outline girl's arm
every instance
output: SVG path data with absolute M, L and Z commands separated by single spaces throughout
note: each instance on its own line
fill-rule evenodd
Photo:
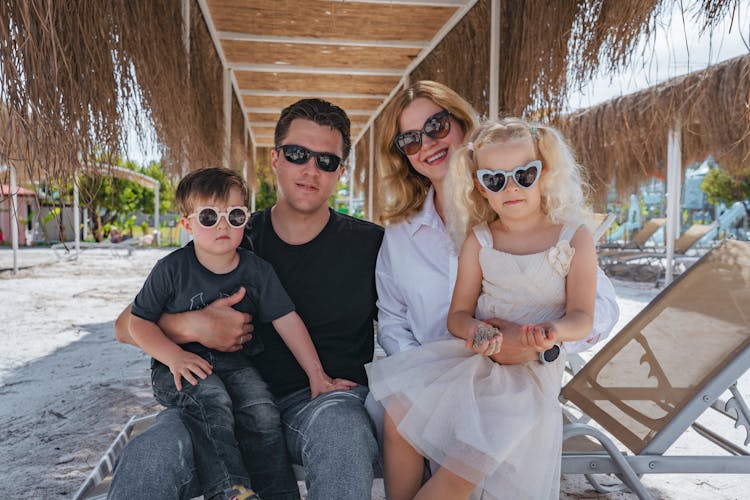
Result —
M 345 379 L 331 379 L 324 371 L 316 350 L 308 332 L 301 318 L 296 312 L 293 311 L 271 322 L 309 378 L 312 398 L 316 397 L 320 394 L 335 390 L 347 390 L 359 384 Z
M 580 227 L 570 242 L 575 251 L 566 280 L 566 312 L 562 318 L 535 326 L 524 328 L 529 345 L 536 345 L 539 350 L 543 350 L 556 343 L 580 340 L 588 335 L 593 326 L 597 279 L 597 263 L 595 246 L 591 232 L 585 227 Z M 546 328 L 548 335 L 545 340 L 540 333 L 539 325 Z
M 479 253 L 481 246 L 474 233 L 470 232 L 464 243 L 459 257 L 456 282 L 448 316 L 448 329 L 454 336 L 466 340 L 466 347 L 478 353 L 488 355 L 495 354 L 499 349 L 502 337 L 496 337 L 477 346 L 472 345 L 478 327 L 488 324 L 478 320 L 474 317 L 482 284 L 482 273 L 479 261 Z
M 184 350 L 178 345 L 169 339 L 155 323 L 136 316 L 131 315 L 130 322 L 130 332 L 132 340 L 148 354 L 157 360 L 169 367 L 173 375 L 176 388 L 181 391 L 182 386 L 181 381 L 182 377 L 195 386 L 198 382 L 194 375 L 204 379 L 212 372 L 212 367 L 207 361 L 193 353 Z

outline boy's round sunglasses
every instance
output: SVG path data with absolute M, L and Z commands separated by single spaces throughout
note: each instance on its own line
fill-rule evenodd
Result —
M 200 207 L 195 213 L 189 214 L 187 218 L 196 217 L 198 224 L 205 228 L 210 228 L 214 227 L 218 224 L 221 217 L 225 217 L 229 225 L 234 228 L 241 228 L 245 226 L 248 221 L 249 210 L 242 206 L 228 207 L 225 212 L 221 212 L 213 207 Z
M 332 153 L 322 152 L 314 152 L 302 146 L 296 145 L 282 145 L 275 148 L 277 152 L 282 151 L 285 159 L 293 164 L 302 165 L 306 163 L 312 155 L 315 159 L 316 168 L 326 172 L 332 172 L 336 171 L 342 162 L 341 158 Z
M 397 135 L 393 142 L 395 146 L 403 155 L 413 155 L 420 151 L 422 147 L 422 133 L 433 139 L 438 139 L 446 137 L 450 131 L 450 114 L 446 109 L 429 117 L 425 122 L 421 130 L 412 130 L 403 132 Z
M 539 160 L 534 160 L 525 165 L 519 166 L 510 171 L 481 169 L 476 172 L 477 179 L 482 186 L 489 191 L 496 193 L 501 192 L 508 184 L 508 179 L 512 178 L 519 187 L 526 189 L 531 188 L 537 181 L 540 176 L 542 168 L 542 162 Z

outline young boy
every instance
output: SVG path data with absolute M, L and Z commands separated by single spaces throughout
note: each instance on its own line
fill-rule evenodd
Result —
M 296 489 L 277 410 L 273 404 L 260 404 L 274 401 L 265 383 L 250 362 L 248 345 L 242 350 L 230 353 L 211 350 L 198 343 L 178 345 L 164 335 L 157 323 L 162 313 L 175 313 L 200 309 L 218 298 L 231 295 L 241 287 L 246 289 L 246 296 L 235 308 L 252 315 L 256 322 L 271 322 L 309 377 L 312 398 L 331 389 L 332 381 L 324 371 L 308 332 L 271 266 L 248 250 L 239 247 L 248 218 L 248 189 L 242 177 L 226 168 L 207 168 L 190 173 L 182 179 L 177 188 L 176 201 L 183 216 L 180 222 L 193 237 L 193 244 L 174 251 L 156 264 L 136 298 L 132 307 L 131 332 L 136 343 L 152 357 L 152 385 L 157 400 L 167 407 L 179 407 L 194 444 L 195 459 L 205 498 L 226 498 L 238 493 L 248 494 L 248 484 L 270 498 L 281 491 L 287 495 L 291 486 Z

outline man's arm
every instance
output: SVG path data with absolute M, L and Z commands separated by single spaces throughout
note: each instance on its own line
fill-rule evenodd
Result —
M 235 304 L 240 302 L 246 293 L 244 287 L 231 296 L 216 300 L 203 309 L 174 314 L 163 314 L 157 323 L 167 337 L 177 344 L 182 344 L 190 342 L 197 342 L 209 348 L 227 352 L 236 351 L 242 348 L 243 343 L 248 342 L 252 337 L 253 326 L 251 322 L 252 318 L 249 314 L 240 312 L 231 307 Z M 132 336 L 130 326 L 131 309 L 132 305 L 128 305 L 115 322 L 115 337 L 119 342 L 137 345 Z

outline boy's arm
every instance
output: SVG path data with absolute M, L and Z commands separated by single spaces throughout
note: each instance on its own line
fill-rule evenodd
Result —
M 301 318 L 294 310 L 293 311 L 272 321 L 274 327 L 306 373 L 310 381 L 311 397 L 314 398 L 322 393 L 337 390 L 347 390 L 359 384 L 345 379 L 331 379 L 324 371 L 316 350 L 308 332 Z
M 130 322 L 130 337 L 133 342 L 154 358 L 169 367 L 174 377 L 175 384 L 178 390 L 181 390 L 181 377 L 186 378 L 193 386 L 198 383 L 193 374 L 204 380 L 211 371 L 211 365 L 201 357 L 186 351 L 167 337 L 155 323 L 136 316 L 131 315 Z
M 253 326 L 251 322 L 252 318 L 249 314 L 237 311 L 232 306 L 241 301 L 245 294 L 245 288 L 241 288 L 235 294 L 216 300 L 203 309 L 174 314 L 163 314 L 159 320 L 158 324 L 164 334 L 176 344 L 181 344 L 191 342 L 197 342 L 209 348 L 226 352 L 232 352 L 241 349 L 243 344 L 247 342 L 252 338 Z M 138 345 L 132 336 L 131 304 L 124 309 L 115 322 L 115 337 L 120 342 Z

